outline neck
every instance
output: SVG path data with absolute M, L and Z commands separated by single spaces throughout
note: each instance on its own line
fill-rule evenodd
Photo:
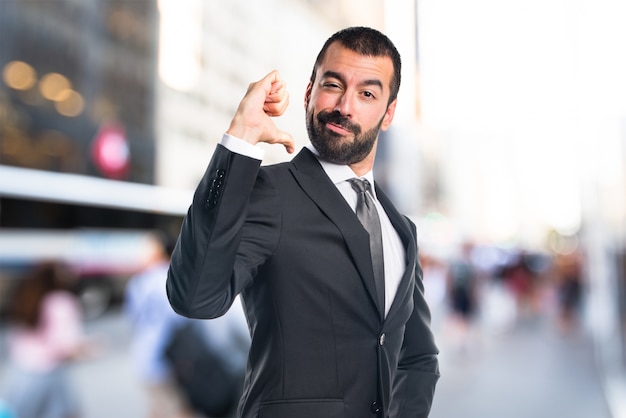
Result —
M 360 162 L 355 164 L 353 164 L 349 166 L 355 174 L 357 177 L 361 177 L 365 175 L 367 172 L 371 171 L 373 165 L 371 164 L 364 164 L 364 160 Z

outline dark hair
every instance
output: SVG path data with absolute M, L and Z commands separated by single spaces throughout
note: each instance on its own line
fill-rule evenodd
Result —
M 382 33 L 374 29 L 366 27 L 350 27 L 339 31 L 334 34 L 327 40 L 317 56 L 310 79 L 311 83 L 315 81 L 317 70 L 324 58 L 327 50 L 332 43 L 338 42 L 343 46 L 348 49 L 364 56 L 381 57 L 388 57 L 392 60 L 394 71 L 394 75 L 391 81 L 389 103 L 396 99 L 399 90 L 401 78 L 401 59 L 399 53 L 394 45 L 388 37 Z
M 50 293 L 57 290 L 72 291 L 71 284 L 74 277 L 68 266 L 59 262 L 45 261 L 35 265 L 21 277 L 10 299 L 7 314 L 10 321 L 16 324 L 20 324 L 30 328 L 34 328 L 38 325 L 41 318 L 41 313 L 42 303 L 45 297 Z
M 155 230 L 151 232 L 153 238 L 158 244 L 162 249 L 164 254 L 169 258 L 171 257 L 175 247 L 176 243 L 176 239 L 169 233 L 165 231 L 161 230 Z

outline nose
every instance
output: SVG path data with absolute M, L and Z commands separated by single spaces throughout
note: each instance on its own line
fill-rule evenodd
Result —
M 343 116 L 349 117 L 351 116 L 353 104 L 350 95 L 344 92 L 338 99 L 337 103 L 333 110 L 340 113 Z

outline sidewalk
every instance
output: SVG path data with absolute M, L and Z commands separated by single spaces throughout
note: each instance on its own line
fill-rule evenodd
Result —
M 580 418 L 611 418 L 598 371 L 595 365 L 591 339 L 581 331 L 573 335 L 561 336 L 547 318 L 536 318 L 519 321 L 513 328 L 498 334 L 488 335 L 475 331 L 472 335 L 471 344 L 462 349 L 453 345 L 450 338 L 443 334 L 438 339 L 441 351 L 440 360 L 442 377 L 439 382 L 430 418 L 553 418 L 557 417 Z

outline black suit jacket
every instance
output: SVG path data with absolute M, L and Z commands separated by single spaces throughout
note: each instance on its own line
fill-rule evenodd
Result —
M 252 338 L 245 386 L 239 412 L 245 418 L 301 418 L 428 417 L 438 376 L 437 349 L 429 327 L 430 315 L 424 298 L 415 227 L 407 218 L 399 214 L 381 190 L 377 187 L 377 195 L 406 247 L 406 268 L 387 318 L 377 303 L 367 234 L 354 213 L 309 150 L 304 149 L 290 162 L 260 168 L 260 161 L 233 153 L 219 145 L 195 194 L 172 258 L 167 284 L 170 303 L 179 314 L 196 318 L 214 318 L 226 313 L 237 294 L 241 294 Z

